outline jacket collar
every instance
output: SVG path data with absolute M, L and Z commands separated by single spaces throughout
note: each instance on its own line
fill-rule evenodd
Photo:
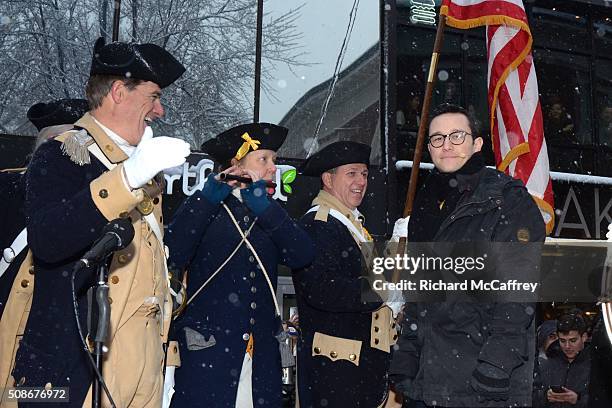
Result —
M 512 183 L 513 180 L 504 174 L 495 170 L 486 167 L 473 174 L 469 175 L 457 175 L 457 181 L 459 190 L 462 194 L 467 191 L 472 193 L 467 196 L 466 199 L 461 201 L 461 204 L 491 200 L 501 199 L 503 195 L 503 191 L 507 184 Z
M 106 133 L 96 122 L 88 111 L 84 116 L 75 123 L 76 128 L 77 127 L 83 128 L 87 130 L 108 160 L 112 163 L 118 163 L 127 159 L 128 157 L 121 149 Z
M 320 190 L 317 196 L 312 202 L 313 207 L 317 205 L 332 208 L 338 211 L 348 218 L 351 222 L 356 223 L 360 225 L 364 222 L 364 218 L 358 210 L 353 211 L 351 210 L 343 204 L 335 197 L 329 193 L 323 190 Z

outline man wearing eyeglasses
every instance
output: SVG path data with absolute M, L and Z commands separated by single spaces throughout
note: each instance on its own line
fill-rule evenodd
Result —
M 532 304 L 506 301 L 498 297 L 484 301 L 462 293 L 447 292 L 443 301 L 424 303 L 407 303 L 404 309 L 403 329 L 392 362 L 390 375 L 397 391 L 403 393 L 410 408 L 420 408 L 432 406 L 451 407 L 489 407 L 530 406 L 535 349 L 534 308 Z M 458 243 L 523 242 L 543 242 L 545 235 L 545 226 L 537 206 L 522 183 L 496 170 L 486 167 L 481 153 L 483 138 L 478 135 L 474 120 L 466 109 L 455 105 L 442 105 L 433 113 L 429 128 L 428 149 L 435 168 L 417 195 L 406 233 L 408 242 L 452 243 L 453 249 L 459 247 Z M 500 265 L 492 262 L 493 254 L 488 255 L 494 268 L 501 268 L 506 276 L 526 270 L 529 277 L 531 272 L 530 246 L 525 245 L 523 257 L 501 257 Z M 461 279 L 471 279 L 467 272 Z

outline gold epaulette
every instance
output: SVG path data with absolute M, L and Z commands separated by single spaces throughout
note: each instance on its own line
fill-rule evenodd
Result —
M 71 130 L 63 133 L 54 139 L 61 142 L 61 148 L 63 153 L 69 157 L 71 161 L 81 166 L 91 163 L 90 155 L 88 147 L 95 142 L 91 135 L 84 129 L 78 130 Z

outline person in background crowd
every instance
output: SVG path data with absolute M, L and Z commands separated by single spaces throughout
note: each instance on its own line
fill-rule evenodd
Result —
M 178 79 L 185 69 L 172 55 L 157 45 L 114 42 L 107 45 L 101 37 L 94 46 L 90 75 L 85 89 L 90 111 L 75 123 L 74 128 L 41 145 L 34 154 L 26 175 L 26 217 L 29 246 L 32 252 L 36 279 L 31 308 L 23 337 L 19 345 L 12 374 L 18 387 L 70 387 L 70 401 L 62 407 L 90 406 L 93 371 L 80 337 L 74 318 L 70 275 L 76 263 L 99 237 L 109 221 L 119 218 L 130 219 L 135 231 L 134 239 L 127 247 L 114 253 L 109 270 L 110 325 L 103 365 L 103 378 L 117 407 L 159 408 L 162 399 L 164 348 L 171 315 L 164 246 L 162 241 L 161 188 L 155 178 L 164 169 L 182 164 L 191 151 L 185 141 L 168 137 L 153 137 L 148 123 L 165 115 L 160 100 L 162 90 Z M 82 327 L 86 327 L 86 291 L 97 282 L 96 268 L 88 268 L 75 275 L 74 283 Z M 30 403 L 19 404 L 27 408 Z
M 604 145 L 607 145 L 608 147 L 612 147 L 612 106 L 605 106 L 601 111 L 599 122 L 599 142 Z
M 545 138 L 547 142 L 552 145 L 570 145 L 576 143 L 575 127 L 571 116 L 567 111 L 565 106 L 558 97 L 552 97 L 550 103 L 549 108 L 544 119 L 544 126 Z
M 188 270 L 188 302 L 183 315 L 176 320 L 174 334 L 180 345 L 182 356 L 181 367 L 176 370 L 176 391 L 171 404 L 176 407 L 281 407 L 281 363 L 276 336 L 282 328 L 276 303 L 277 264 L 298 268 L 310 263 L 314 255 L 310 238 L 267 193 L 267 183 L 274 180 L 276 172 L 276 152 L 284 142 L 288 129 L 268 123 L 252 123 L 234 127 L 203 144 L 202 150 L 210 155 L 226 169 L 220 175 L 213 173 L 209 175 L 202 191 L 197 191 L 182 204 L 168 228 L 167 241 L 170 251 L 169 265 L 173 271 Z M 250 182 L 220 181 L 220 176 L 245 176 Z
M 560 351 L 555 353 L 549 353 L 549 358 L 539 366 L 535 376 L 533 396 L 533 406 L 537 408 L 588 407 L 589 393 L 588 393 L 591 364 L 590 347 L 585 345 L 587 338 L 587 326 L 583 317 L 578 313 L 561 316 L 557 322 L 557 333 Z
M 547 359 L 547 352 L 550 346 L 558 339 L 557 334 L 557 320 L 546 320 L 539 326 L 536 333 L 537 337 L 538 357 L 539 361 Z
M 25 167 L 17 169 L 8 169 L 0 172 L 0 196 L 3 204 L 0 208 L 0 249 L 2 249 L 2 258 L 0 262 L 0 389 L 4 390 L 13 385 L 14 379 L 9 375 L 13 366 L 18 339 L 23 335 L 26 311 L 30 306 L 34 277 L 30 269 L 32 265 L 31 254 L 28 258 L 28 262 L 24 262 L 28 253 L 24 207 L 26 184 Z M 27 117 L 38 130 L 38 134 L 34 144 L 34 150 L 50 138 L 54 137 L 70 128 L 88 109 L 87 101 L 83 99 L 62 99 L 46 103 L 37 103 L 28 110 Z M 2 318 L 5 308 L 8 316 Z
M 440 406 L 445 407 L 501 407 L 530 405 L 535 354 L 534 308 L 530 303 L 508 302 L 480 302 L 464 298 L 461 293 L 449 293 L 450 299 L 436 302 L 406 303 L 403 312 L 402 332 L 392 360 L 390 375 L 397 391 L 403 393 L 408 407 Z M 493 268 L 506 269 L 506 274 L 530 271 L 535 263 L 530 257 L 534 242 L 544 242 L 545 226 L 537 206 L 522 183 L 496 170 L 485 167 L 481 152 L 483 140 L 475 131 L 474 120 L 467 110 L 455 105 L 445 104 L 436 108 L 429 125 L 428 149 L 435 168 L 417 195 L 407 231 L 408 242 L 434 242 L 452 245 L 469 242 L 500 242 L 524 245 L 520 259 L 512 259 L 511 266 L 502 254 L 487 261 L 496 263 Z

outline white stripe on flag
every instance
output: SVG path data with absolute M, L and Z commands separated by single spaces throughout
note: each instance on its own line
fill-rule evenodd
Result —
M 502 26 L 497 29 L 491 39 L 491 43 L 489 53 L 487 73 L 487 83 L 489 86 L 491 79 L 491 69 L 497 55 L 506 45 L 512 38 L 513 36 L 508 34 L 510 33 Z
M 530 194 L 534 195 L 542 199 L 549 180 L 549 173 L 542 170 L 548 168 L 548 157 L 545 143 L 540 150 L 534 166 L 527 182 L 526 186 Z

